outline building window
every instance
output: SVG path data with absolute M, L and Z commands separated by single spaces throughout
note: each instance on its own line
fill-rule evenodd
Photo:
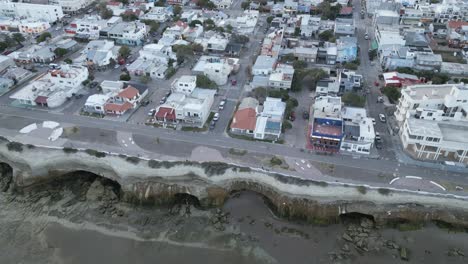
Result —
M 429 116 L 429 117 L 433 115 L 433 113 L 428 113 L 427 116 Z

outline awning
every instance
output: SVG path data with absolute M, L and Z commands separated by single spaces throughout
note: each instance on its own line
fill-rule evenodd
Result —
M 35 103 L 38 104 L 43 104 L 41 105 L 47 104 L 47 101 L 48 97 L 44 96 L 39 96 L 35 99 Z
M 378 49 L 378 44 L 376 40 L 373 40 L 371 43 L 370 50 L 374 50 Z

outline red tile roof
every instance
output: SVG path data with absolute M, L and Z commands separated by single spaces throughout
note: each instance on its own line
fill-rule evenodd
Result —
M 123 113 L 133 108 L 133 106 L 130 102 L 126 102 L 122 104 L 110 103 L 106 103 L 104 106 L 105 111 L 108 112 L 118 112 Z
M 117 6 L 121 5 L 121 2 L 113 1 L 109 2 L 108 1 L 107 5 Z
M 158 120 L 164 120 L 175 121 L 176 119 L 175 109 L 168 107 L 160 107 L 156 113 L 155 115 Z
M 233 121 L 231 124 L 231 128 L 247 130 L 254 130 L 256 125 L 256 113 L 255 109 L 251 108 L 247 108 L 236 111 L 236 112 L 234 116 Z
M 468 22 L 462 21 L 449 21 L 447 25 L 447 27 L 454 29 L 461 28 L 463 26 L 467 26 L 468 24 Z
M 353 7 L 344 6 L 346 7 L 342 7 L 340 11 L 340 15 L 348 15 L 352 14 L 353 10 Z
M 135 88 L 131 86 L 128 86 L 128 87 L 124 89 L 118 93 L 118 97 L 124 98 L 131 99 L 138 95 L 139 91 Z

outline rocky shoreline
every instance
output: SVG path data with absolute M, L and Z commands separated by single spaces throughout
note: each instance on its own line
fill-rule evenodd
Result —
M 106 179 L 119 188 L 119 197 L 127 203 L 142 205 L 161 205 L 170 204 L 179 199 L 191 199 L 203 208 L 222 207 L 231 193 L 245 190 L 254 192 L 265 197 L 273 211 L 281 217 L 291 220 L 299 220 L 316 224 L 329 224 L 338 223 L 341 217 L 351 214 L 358 213 L 371 218 L 378 226 L 384 226 L 395 222 L 422 223 L 435 221 L 462 228 L 468 228 L 468 204 L 465 198 L 444 195 L 422 194 L 415 192 L 393 190 L 386 188 L 376 188 L 312 181 L 219 162 L 175 162 L 148 160 L 118 155 L 111 155 L 89 150 L 85 151 L 20 147 L 22 151 L 14 151 L 3 142 L 0 146 L 0 162 L 3 173 L 2 182 L 6 182 L 19 191 L 24 191 L 33 186 L 56 179 L 73 177 L 76 172 L 92 174 Z

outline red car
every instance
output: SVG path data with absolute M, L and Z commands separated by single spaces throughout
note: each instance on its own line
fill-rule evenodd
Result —
M 232 86 L 236 86 L 237 84 L 237 80 L 233 79 L 232 81 L 231 79 L 231 84 Z

